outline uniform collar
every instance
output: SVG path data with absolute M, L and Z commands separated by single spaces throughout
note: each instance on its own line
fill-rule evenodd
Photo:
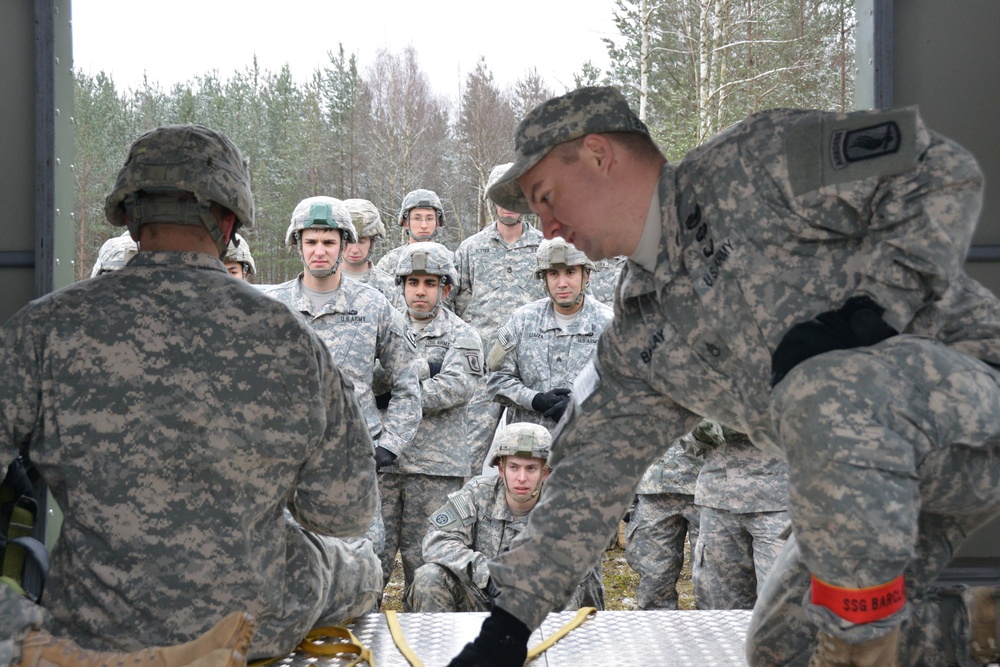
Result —
M 184 267 L 226 271 L 226 267 L 219 258 L 206 253 L 196 252 L 162 251 L 140 251 L 131 262 L 129 266 L 145 266 Z
M 630 257 L 623 269 L 621 291 L 623 298 L 635 297 L 645 293 L 655 293 L 661 291 L 662 287 L 671 282 L 681 267 L 681 255 L 676 243 L 679 232 L 677 217 L 678 202 L 675 181 L 675 168 L 666 162 L 661 169 L 657 193 L 654 197 L 659 199 L 659 220 L 647 220 L 647 226 L 659 223 L 659 229 L 654 229 L 648 233 L 645 227 L 640 241 L 640 245 L 649 238 L 658 238 L 655 265 L 645 268 L 635 261 L 636 254 Z M 652 253 L 644 249 L 639 258 L 646 264 Z

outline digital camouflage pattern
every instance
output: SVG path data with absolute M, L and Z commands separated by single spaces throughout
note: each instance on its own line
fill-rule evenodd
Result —
M 374 243 L 378 239 L 384 239 L 386 235 L 386 229 L 376 206 L 371 202 L 364 199 L 353 198 L 344 200 L 344 204 L 349 212 L 356 231 L 357 239 L 371 237 Z
M 527 516 L 515 517 L 507 505 L 502 477 L 496 475 L 481 475 L 472 478 L 457 492 L 450 495 L 445 505 L 428 517 L 431 523 L 423 542 L 423 558 L 426 563 L 446 568 L 451 574 L 467 592 L 463 598 L 484 604 L 473 609 L 456 608 L 455 596 L 447 589 L 432 585 L 435 581 L 441 582 L 443 578 L 435 575 L 433 566 L 422 577 L 418 569 L 412 592 L 412 606 L 415 611 L 486 611 L 484 589 L 490 576 L 487 563 L 509 549 L 512 541 L 525 527 Z M 599 555 L 585 571 L 563 609 L 573 609 L 585 606 L 604 607 L 604 589 Z
M 236 262 L 242 265 L 247 276 L 256 274 L 256 266 L 250 250 L 249 245 L 245 238 L 239 234 L 233 234 L 234 239 L 229 242 L 226 252 L 222 258 L 222 262 Z
M 972 528 L 1000 507 L 995 440 L 1000 436 L 1000 395 L 997 372 L 978 359 L 1000 364 L 1000 321 L 997 298 L 961 271 L 982 201 L 983 177 L 970 153 L 926 129 L 914 109 L 843 114 L 782 109 L 753 115 L 687 155 L 679 165 L 663 165 L 657 195 L 661 213 L 659 255 L 651 272 L 630 261 L 623 272 L 614 323 L 604 330 L 594 367 L 576 382 L 575 399 L 556 432 L 548 487 L 522 536 L 489 566 L 507 610 L 533 628 L 569 596 L 586 565 L 601 553 L 630 500 L 641 473 L 669 446 L 669 436 L 693 428 L 699 416 L 709 416 L 748 434 L 755 445 L 788 460 L 791 514 L 801 556 L 809 571 L 833 586 L 857 589 L 887 582 L 906 571 L 909 596 L 903 611 L 873 624 L 850 625 L 811 605 L 807 616 L 829 633 L 855 643 L 882 634 L 905 618 L 923 619 L 920 595 L 947 560 L 930 549 L 952 552 Z M 840 306 L 853 295 L 866 295 L 885 308 L 885 321 L 903 334 L 875 346 L 819 355 L 797 367 L 771 392 L 769 385 L 771 354 L 791 326 Z M 799 628 L 784 624 L 787 615 L 770 601 L 756 604 L 757 620 L 747 641 L 752 664 L 771 664 L 764 656 L 789 644 Z M 578 99 L 580 116 L 591 115 L 587 99 Z M 815 633 L 808 630 L 799 639 L 812 643 Z M 802 590 L 788 599 L 802 605 Z
M 361 275 L 355 275 L 346 271 L 344 264 L 340 265 L 343 277 L 360 283 L 377 290 L 398 310 L 400 310 L 400 303 L 395 300 L 402 301 L 402 294 L 397 288 L 394 277 L 387 274 L 369 261 L 368 264 L 368 271 Z
M 384 573 L 391 574 L 397 547 L 401 553 L 406 587 L 412 582 L 414 570 L 422 564 L 421 542 L 426 531 L 426 518 L 452 492 L 456 491 L 472 472 L 467 443 L 467 406 L 483 373 L 481 344 L 473 328 L 442 307 L 422 331 L 414 334 L 417 350 L 414 367 L 420 380 L 422 417 L 415 437 L 391 466 L 383 468 L 380 475 L 383 519 L 386 527 L 386 545 L 381 557 Z M 429 363 L 440 364 L 440 371 L 430 378 Z
M 694 502 L 694 495 L 674 492 L 639 494 L 626 529 L 626 561 L 631 569 L 639 574 L 639 582 L 636 593 L 637 607 L 642 610 L 653 609 L 678 609 L 678 597 L 677 584 L 680 579 L 685 553 L 685 537 L 690 545 L 690 553 L 694 555 L 699 539 L 700 513 Z
M 694 502 L 694 491 L 703 460 L 688 454 L 683 443 L 691 438 L 690 433 L 672 443 L 669 449 L 645 471 L 635 490 L 637 499 L 626 529 L 626 560 L 630 567 L 639 574 L 637 605 L 639 609 L 678 609 L 677 583 L 680 578 L 685 552 L 684 545 L 686 536 L 692 555 L 697 545 L 699 532 L 699 511 Z
M 495 401 L 507 407 L 510 421 L 542 424 L 551 430 L 557 422 L 533 410 L 531 404 L 537 394 L 559 388 L 569 388 L 578 374 L 594 355 L 601 331 L 613 319 L 614 311 L 594 299 L 584 299 L 583 306 L 564 332 L 555 318 L 555 310 L 551 299 L 547 297 L 518 308 L 496 334 L 496 343 L 506 351 L 499 366 L 488 377 L 488 391 L 492 393 Z
M 560 237 L 546 239 L 541 242 L 536 253 L 536 277 L 543 280 L 547 270 L 555 268 L 563 268 L 571 266 L 581 266 L 592 272 L 596 269 L 595 264 L 580 250 Z
M 246 283 L 232 279 L 219 259 L 202 253 L 142 252 L 120 271 L 69 286 L 30 303 L 0 328 L 0 418 L 9 458 L 25 445 L 65 515 L 44 594 L 53 634 L 70 636 L 84 648 L 127 650 L 189 641 L 233 609 L 249 611 L 258 621 L 252 656 L 287 654 L 319 620 L 347 619 L 372 607 L 382 586 L 378 562 L 367 542 L 337 539 L 361 537 L 378 505 L 372 443 L 350 385 L 332 363 L 324 346 L 302 319 Z
M 556 145 L 594 133 L 623 132 L 639 133 L 648 137 L 649 133 L 645 123 L 633 112 L 624 96 L 614 87 L 585 87 L 577 89 L 570 94 L 550 99 L 531 110 L 520 123 L 515 134 L 515 150 L 518 158 L 488 189 L 487 195 L 496 204 L 509 210 L 525 214 L 532 212 L 516 180 L 536 164 Z
M 408 330 L 404 318 L 377 290 L 349 279 L 343 279 L 331 298 L 317 311 L 302 289 L 302 274 L 292 280 L 264 289 L 266 294 L 302 314 L 328 348 L 334 362 L 353 382 L 356 395 L 372 437 L 378 445 L 399 456 L 413 439 L 421 418 L 419 381 L 414 366 L 415 341 Z M 376 362 L 380 364 L 391 382 L 392 396 L 383 421 L 376 407 L 372 385 Z
M 599 301 L 609 306 L 613 306 L 616 288 L 627 257 L 621 256 L 616 258 L 603 259 L 596 263 L 597 269 L 591 275 L 590 293 Z
M 138 137 L 133 143 L 115 184 L 105 203 L 105 216 L 111 224 L 120 227 L 125 226 L 127 210 L 129 230 L 134 238 L 139 238 L 139 225 L 155 222 L 203 225 L 209 230 L 221 255 L 225 252 L 226 244 L 216 218 L 209 212 L 209 204 L 214 202 L 233 212 L 239 225 L 251 228 L 254 222 L 254 204 L 248 166 L 237 146 L 225 135 L 200 125 L 168 125 L 151 129 Z M 193 194 L 193 202 L 157 201 L 155 197 L 159 193 L 172 194 L 180 191 Z
M 434 191 L 426 189 L 418 189 L 408 192 L 404 197 L 399 214 L 399 225 L 403 226 L 404 222 L 408 220 L 410 210 L 414 208 L 431 208 L 435 210 L 437 214 L 437 228 L 443 227 L 445 222 L 443 206 L 439 197 Z
M 704 420 L 694 429 L 688 442 L 703 455 L 705 461 L 698 476 L 694 499 L 701 512 L 699 544 L 693 551 L 692 581 L 698 609 L 751 609 L 784 541 L 784 534 L 789 527 L 787 481 L 787 466 L 783 460 L 754 447 L 746 435 L 710 420 Z
M 32 630 L 41 630 L 50 618 L 44 608 L 32 602 L 18 593 L 10 586 L 0 583 L 0 618 L 4 619 L 3 625 L 0 629 L 0 667 L 14 667 L 20 663 L 22 653 L 21 648 L 21 642 Z
M 120 269 L 138 252 L 138 247 L 128 231 L 105 241 L 99 252 L 90 277 L 95 277 L 99 275 Z
M 352 242 L 357 242 L 357 233 L 350 213 L 343 201 L 329 196 L 314 196 L 302 200 L 294 207 L 285 236 L 285 245 L 290 248 L 298 245 L 298 237 L 303 230 L 314 227 L 340 230 L 345 243 Z
M 541 232 L 522 221 L 522 235 L 509 246 L 502 238 L 494 223 L 464 240 L 455 251 L 455 263 L 459 278 L 446 303 L 458 316 L 477 329 L 486 355 L 493 345 L 495 332 L 517 307 L 546 296 L 543 287 L 533 274 L 536 250 L 544 238 Z M 484 377 L 469 407 L 469 445 L 476 470 L 480 469 L 489 449 L 502 412 L 502 407 L 493 401 Z

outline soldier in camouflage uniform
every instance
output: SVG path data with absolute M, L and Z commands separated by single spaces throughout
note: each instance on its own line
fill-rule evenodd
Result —
M 573 380 L 594 354 L 601 331 L 613 317 L 613 310 L 586 294 L 593 264 L 584 254 L 561 238 L 542 241 L 537 250 L 535 276 L 541 281 L 548 296 L 520 307 L 499 330 L 487 361 L 491 372 L 487 390 L 493 394 L 493 400 L 507 407 L 510 421 L 539 423 L 552 430 L 571 399 L 570 390 Z
M 521 215 L 487 201 L 498 219 L 461 243 L 455 252 L 455 261 L 460 280 L 449 298 L 453 311 L 477 330 L 484 346 L 484 355 L 492 348 L 496 331 L 518 307 L 545 296 L 541 282 L 533 278 L 536 251 L 543 238 L 541 233 L 522 219 Z M 502 405 L 495 402 L 484 378 L 469 406 L 469 446 L 475 471 L 481 470 L 503 411 Z M 488 186 L 499 179 L 511 164 L 494 166 L 488 181 Z
M 251 276 L 256 273 L 256 267 L 255 262 L 251 254 L 248 243 L 244 237 L 238 233 L 234 233 L 233 238 L 229 243 L 222 260 L 229 274 L 241 280 L 249 281 Z
M 585 87 L 539 105 L 523 119 L 516 136 L 517 163 L 489 192 L 505 207 L 539 214 L 547 236 L 564 236 L 593 259 L 628 254 L 616 302 L 616 319 L 602 334 L 594 367 L 582 373 L 574 387 L 575 398 L 555 435 L 549 488 L 521 537 L 489 567 L 500 590 L 499 607 L 453 665 L 522 663 L 528 632 L 570 595 L 585 565 L 605 547 L 643 471 L 668 445 L 667 434 L 685 431 L 706 415 L 748 434 L 754 445 L 788 461 L 789 509 L 794 530 L 760 592 L 747 639 L 749 664 L 894 664 L 947 663 L 938 603 L 930 585 L 968 534 L 1000 510 L 1000 349 L 1000 301 L 962 270 L 982 201 L 983 176 L 970 153 L 926 128 L 915 108 L 842 114 L 803 110 L 775 110 L 751 115 L 670 166 L 618 90 Z M 948 634 L 962 660 L 995 661 L 992 590 L 957 608 L 955 622 L 974 631 Z
M 92 269 L 91 278 L 99 275 L 120 269 L 138 252 L 138 246 L 127 231 L 122 234 L 107 240 L 100 249 L 97 260 Z
M 511 541 L 523 530 L 530 512 L 537 502 L 542 485 L 548 474 L 547 460 L 550 452 L 551 437 L 546 428 L 536 424 L 516 423 L 508 426 L 497 436 L 490 462 L 498 471 L 498 475 L 480 475 L 469 480 L 461 489 L 449 495 L 446 504 L 428 517 L 431 524 L 423 541 L 424 564 L 417 570 L 413 586 L 409 590 L 409 603 L 413 610 L 427 612 L 488 611 L 497 592 L 491 581 L 487 564 L 490 559 L 510 548 Z M 577 609 L 586 605 L 604 609 L 604 591 L 600 558 L 575 589 L 564 609 Z
M 288 653 L 314 625 L 343 622 L 373 606 L 381 589 L 381 570 L 369 543 L 342 540 L 361 535 L 379 505 L 372 443 L 348 381 L 337 371 L 320 339 L 298 317 L 251 286 L 228 275 L 220 259 L 235 228 L 254 223 L 248 167 L 234 144 L 225 136 L 196 124 L 155 128 L 136 139 L 104 208 L 110 223 L 127 228 L 143 250 L 121 270 L 66 287 L 29 304 L 0 328 L 0 421 L 9 453 L 27 452 L 65 513 L 53 555 L 43 604 L 52 615 L 47 626 L 92 649 L 134 650 L 148 644 L 168 644 L 192 639 L 227 612 L 246 609 L 260 624 L 250 657 Z M 11 631 L 5 608 L 3 629 Z
M 692 449 L 704 456 L 704 464 L 697 479 L 695 502 L 700 510 L 701 526 L 697 548 L 693 549 L 692 581 L 698 609 L 751 609 L 784 542 L 784 534 L 788 527 L 787 467 L 784 461 L 753 446 L 747 436 L 711 420 L 703 420 L 691 435 Z
M 444 226 L 445 222 L 443 206 L 439 196 L 433 191 L 425 189 L 418 189 L 410 192 L 405 196 L 401 206 L 398 222 L 399 226 L 406 230 L 408 243 L 388 251 L 378 262 L 378 268 L 391 276 L 395 276 L 395 270 L 402 252 L 409 244 L 434 240 L 437 234 L 438 229 Z
M 375 288 L 400 310 L 403 305 L 401 301 L 393 301 L 399 296 L 393 276 L 381 270 L 372 263 L 371 257 L 378 240 L 386 237 L 386 231 L 378 210 L 372 202 L 362 199 L 348 199 L 343 202 L 350 213 L 356 231 L 357 241 L 353 243 L 347 243 L 342 268 L 343 274 L 347 277 Z
M 406 301 L 408 324 L 416 340 L 418 358 L 415 363 L 420 381 L 423 417 L 416 435 L 392 465 L 382 469 L 379 480 L 382 494 L 382 515 L 386 532 L 385 548 L 380 555 L 385 580 L 390 579 L 397 547 L 402 557 L 405 588 L 412 584 L 414 571 L 422 564 L 421 541 L 426 530 L 426 517 L 451 493 L 458 490 L 471 471 L 466 445 L 466 407 L 483 372 L 481 344 L 475 330 L 442 305 L 456 277 L 451 251 L 439 243 L 421 242 L 406 246 L 400 256 L 395 271 Z
M 639 574 L 637 605 L 639 609 L 678 609 L 678 594 L 677 587 L 684 561 L 686 536 L 690 549 L 690 554 L 694 554 L 699 542 L 699 511 L 695 504 L 695 487 L 703 461 L 687 452 L 683 442 L 691 437 L 687 435 L 673 443 L 665 454 L 647 469 L 636 488 L 636 500 L 626 530 L 626 559 L 629 566 Z
M 624 265 L 627 259 L 624 255 L 611 258 L 605 258 L 596 263 L 596 267 L 591 280 L 590 292 L 597 300 L 613 308 L 615 291 Z
M 352 280 L 342 280 L 341 265 L 345 244 L 356 242 L 356 231 L 349 212 L 341 201 L 331 197 L 320 196 L 303 199 L 294 209 L 285 239 L 286 245 L 298 250 L 305 269 L 296 278 L 265 290 L 266 294 L 281 301 L 305 317 L 326 344 L 335 363 L 351 380 L 376 447 L 375 452 L 378 469 L 389 466 L 413 439 L 421 418 L 419 383 L 413 363 L 415 359 L 415 342 L 402 315 L 376 289 Z M 384 418 L 380 418 L 372 386 L 377 361 L 386 374 L 392 390 Z

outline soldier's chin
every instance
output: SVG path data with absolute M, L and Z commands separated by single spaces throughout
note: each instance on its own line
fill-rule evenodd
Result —
M 516 224 L 520 221 L 520 215 L 515 216 L 498 216 L 499 221 L 503 224 L 508 226 L 512 226 Z

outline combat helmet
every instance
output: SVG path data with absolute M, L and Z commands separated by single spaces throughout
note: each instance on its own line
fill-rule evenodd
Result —
M 517 456 L 541 459 L 547 463 L 550 453 L 552 439 L 549 430 L 542 425 L 531 423 L 515 423 L 507 426 L 496 436 L 489 465 L 497 466 L 501 458 L 508 456 Z
M 343 201 L 349 212 L 358 238 L 375 237 L 384 239 L 386 235 L 386 229 L 378 210 L 372 202 L 364 199 L 353 198 Z
M 430 208 L 436 211 L 436 226 L 434 232 L 430 238 L 434 238 L 438 229 L 444 226 L 444 213 L 442 203 L 437 194 L 433 191 L 425 189 L 417 189 L 410 192 L 404 197 L 399 214 L 399 225 L 402 227 L 408 221 L 410 212 L 414 208 Z M 416 239 L 411 230 L 407 227 L 408 234 L 411 238 Z
M 138 252 L 138 247 L 127 230 L 121 235 L 106 240 L 100 249 L 98 257 L 92 270 L 91 277 L 119 270 Z
M 540 243 L 536 252 L 536 269 L 535 274 L 537 278 L 543 279 L 546 271 L 555 268 L 564 268 L 574 266 L 582 266 L 591 271 L 595 270 L 595 265 L 583 252 L 561 237 L 556 237 L 544 240 Z
M 337 260 L 330 269 L 318 270 L 307 269 L 312 276 L 323 277 L 331 275 L 337 271 L 342 260 L 344 245 L 357 242 L 357 237 L 350 213 L 342 200 L 327 196 L 315 196 L 301 200 L 294 208 L 289 226 L 286 232 L 285 243 L 287 247 L 299 247 L 302 231 L 310 228 L 339 230 L 342 238 L 341 248 Z
M 105 214 L 110 224 L 121 227 L 127 225 L 133 239 L 139 239 L 139 228 L 142 224 L 159 222 L 181 224 L 204 225 L 211 235 L 221 256 L 227 250 L 222 231 L 209 207 L 213 202 L 232 211 L 237 219 L 233 232 L 241 226 L 252 227 L 254 219 L 254 206 L 248 167 L 238 148 L 226 135 L 200 125 L 168 125 L 155 128 L 141 135 L 132 145 L 114 187 L 105 202 Z M 178 193 L 190 193 L 191 199 L 178 199 Z
M 406 277 L 415 274 L 435 275 L 440 277 L 438 288 L 438 301 L 432 310 L 426 313 L 412 310 L 407 306 L 408 311 L 412 317 L 419 319 L 427 319 L 435 316 L 442 304 L 444 286 L 457 284 L 458 278 L 452 251 L 440 243 L 425 241 L 404 246 L 400 254 L 398 263 L 395 270 L 395 280 L 397 285 L 401 285 Z
M 226 253 L 222 258 L 223 263 L 230 262 L 236 262 L 242 265 L 245 276 L 256 274 L 256 266 L 245 238 L 238 234 L 234 233 L 233 238 L 228 245 Z

